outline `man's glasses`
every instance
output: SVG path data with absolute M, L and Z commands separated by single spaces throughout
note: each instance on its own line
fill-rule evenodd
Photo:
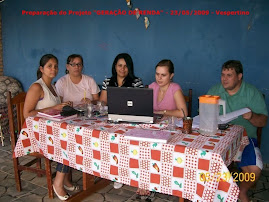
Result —
M 69 65 L 73 67 L 77 66 L 78 67 L 82 67 L 82 64 L 80 63 L 74 64 L 76 63 L 69 63 Z

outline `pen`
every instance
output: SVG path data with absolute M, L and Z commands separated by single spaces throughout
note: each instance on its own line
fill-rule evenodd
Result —
M 84 103 L 86 99 L 86 90 L 84 90 Z

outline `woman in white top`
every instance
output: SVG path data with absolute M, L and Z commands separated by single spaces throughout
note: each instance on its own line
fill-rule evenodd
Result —
M 80 104 L 88 103 L 99 100 L 99 94 L 100 90 L 94 79 L 92 77 L 82 74 L 83 64 L 83 59 L 81 55 L 76 54 L 72 54 L 67 58 L 66 69 L 66 75 L 62 77 L 57 81 L 56 86 L 57 91 L 61 97 L 62 97 L 64 102 L 68 100 L 68 101 L 72 101 L 74 106 L 76 106 Z
M 45 112 L 52 109 L 61 110 L 66 105 L 71 105 L 71 102 L 66 102 L 62 103 L 59 95 L 57 94 L 56 89 L 52 84 L 52 81 L 56 76 L 58 72 L 58 60 L 55 56 L 50 54 L 46 54 L 41 58 L 40 62 L 40 66 L 38 69 L 37 74 L 38 80 L 31 85 L 27 93 L 24 106 L 24 117 L 26 118 L 30 116 L 35 116 L 39 112 Z M 64 189 L 70 190 L 77 189 L 77 187 L 72 185 L 69 179 L 68 173 L 70 168 L 62 164 L 58 163 L 56 169 L 57 171 L 55 179 L 53 184 L 53 188 L 56 194 L 60 200 L 66 200 L 70 197 Z

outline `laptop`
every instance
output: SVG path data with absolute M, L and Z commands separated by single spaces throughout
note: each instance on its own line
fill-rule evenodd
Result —
M 145 88 L 137 88 L 115 87 L 107 87 L 108 113 L 108 120 L 114 122 L 126 122 L 149 123 L 154 123 L 153 110 L 153 89 Z

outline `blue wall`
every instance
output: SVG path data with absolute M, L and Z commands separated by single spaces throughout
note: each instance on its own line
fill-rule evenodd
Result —
M 206 93 L 210 86 L 220 81 L 220 67 L 228 59 L 240 59 L 244 66 L 244 80 L 253 84 L 265 94 L 267 106 L 269 105 L 269 84 L 268 79 L 269 68 L 268 51 L 269 43 L 268 39 L 269 33 L 269 2 L 265 0 L 239 0 L 235 1 L 217 0 L 184 0 L 180 1 L 176 0 L 165 1 L 161 0 L 133 0 L 134 8 L 138 7 L 142 10 L 164 10 L 161 15 L 148 15 L 151 25 L 146 31 L 142 15 L 138 20 L 132 15 L 104 16 L 93 14 L 89 16 L 56 15 L 52 16 L 36 16 L 22 15 L 22 10 L 33 11 L 53 10 L 58 12 L 62 10 L 84 11 L 103 10 L 128 10 L 125 0 L 97 0 L 85 1 L 59 0 L 55 1 L 51 0 L 6 0 L 1 3 L 3 34 L 4 74 L 19 79 L 23 85 L 25 91 L 36 78 L 36 71 L 40 57 L 44 54 L 51 53 L 58 57 L 60 70 L 57 78 L 64 75 L 66 57 L 73 53 L 81 54 L 84 58 L 84 73 L 93 76 L 99 84 L 107 77 L 111 76 L 111 65 L 115 56 L 122 52 L 127 52 L 133 57 L 136 75 L 142 78 L 145 84 L 151 83 L 154 79 L 154 68 L 158 61 L 165 58 L 171 59 L 175 65 L 175 80 L 185 89 L 192 88 L 194 92 L 193 116 L 197 114 L 198 102 L 198 96 Z M 210 15 L 175 16 L 169 14 L 171 10 L 187 10 L 209 10 Z M 269 147 L 265 147 L 269 141 L 269 130 L 268 126 L 263 129 L 262 151 L 265 162 L 269 163 Z M 251 15 L 231 16 L 222 16 L 211 13 L 217 10 L 228 11 L 236 10 L 249 11 Z

